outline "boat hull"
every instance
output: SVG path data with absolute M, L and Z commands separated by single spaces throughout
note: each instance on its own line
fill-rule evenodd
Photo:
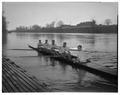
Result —
M 52 55 L 50 57 L 57 60 L 64 62 L 68 63 L 67 64 L 79 66 L 81 64 L 87 63 L 90 61 L 88 60 L 85 62 L 74 62 L 76 61 L 72 59 L 76 59 L 78 57 L 71 55 L 71 58 L 66 57 L 65 58 L 63 54 L 60 54 L 60 53 L 56 51 L 43 48 L 38 48 L 40 49 L 36 48 L 35 48 L 29 45 L 29 47 L 33 49 L 33 50 L 37 50 L 36 51 L 45 55 Z

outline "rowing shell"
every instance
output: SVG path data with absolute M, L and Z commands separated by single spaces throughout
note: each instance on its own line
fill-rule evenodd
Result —
M 71 55 L 71 58 L 63 57 L 65 56 L 61 54 L 57 51 L 44 48 L 42 48 L 42 47 L 38 49 L 38 48 L 33 47 L 30 45 L 27 46 L 38 52 L 43 54 L 44 55 L 50 55 L 53 57 L 50 57 L 60 61 L 64 62 L 71 65 L 78 66 L 82 64 L 84 64 L 90 62 L 89 60 L 86 60 L 86 62 L 79 62 L 81 61 L 78 62 L 74 61 L 78 58 L 75 56 Z

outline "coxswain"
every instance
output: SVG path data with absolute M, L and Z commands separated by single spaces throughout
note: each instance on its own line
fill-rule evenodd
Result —
M 77 60 L 81 62 L 86 62 L 87 60 L 88 62 L 87 57 L 85 53 L 84 51 L 83 53 L 82 46 L 83 45 L 79 45 L 77 47 L 78 49 L 77 58 L 78 56 Z

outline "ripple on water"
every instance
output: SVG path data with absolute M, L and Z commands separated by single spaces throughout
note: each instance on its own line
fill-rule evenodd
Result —
M 117 69 L 117 65 L 118 61 L 117 58 L 117 54 L 112 52 L 111 53 L 109 52 L 110 53 L 106 52 L 107 53 L 99 52 L 95 52 L 97 53 L 92 53 L 90 54 L 91 62 L 98 64 L 102 66 L 104 66 L 110 68 Z

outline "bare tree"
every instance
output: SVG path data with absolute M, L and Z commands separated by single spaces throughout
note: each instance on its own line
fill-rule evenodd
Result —
M 54 21 L 50 23 L 50 27 L 54 27 L 55 23 L 55 21 Z
M 32 28 L 34 30 L 40 30 L 42 28 L 38 25 L 33 25 Z
M 60 27 L 60 26 L 64 25 L 63 20 L 62 22 L 61 20 L 57 22 L 56 27 Z
M 94 19 L 92 19 L 92 23 L 95 25 L 96 24 L 96 20 Z
M 7 41 L 7 30 L 8 32 L 7 27 L 7 23 L 5 15 L 4 17 L 4 12 L 3 10 L 2 17 L 2 45 L 3 43 L 2 48 L 4 48 L 4 45 Z
M 5 32 L 7 31 L 7 26 L 8 22 L 6 21 L 6 17 L 4 15 L 4 10 L 2 13 L 2 31 Z
M 112 23 L 111 19 L 106 19 L 105 22 L 106 25 L 110 25 Z
M 46 24 L 46 28 L 54 28 L 55 22 L 56 21 L 52 21 L 50 24 Z

